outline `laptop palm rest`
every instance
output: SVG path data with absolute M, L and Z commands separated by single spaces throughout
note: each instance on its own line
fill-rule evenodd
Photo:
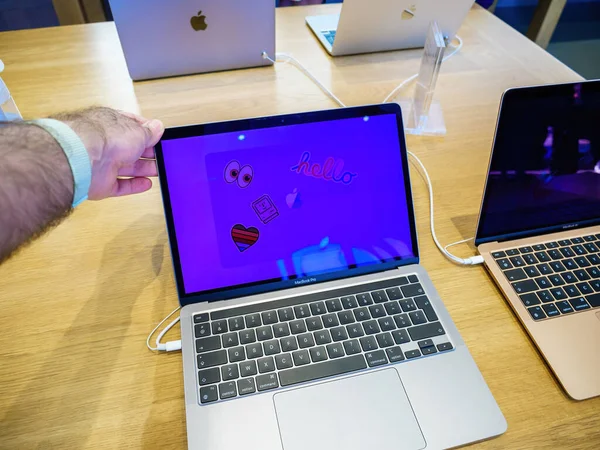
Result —
M 396 449 L 417 450 L 424 448 L 426 444 L 399 376 L 395 368 L 385 370 L 276 394 L 274 400 L 282 443 L 285 450 L 313 450 L 339 448 L 347 450 L 382 449 L 392 448 Z

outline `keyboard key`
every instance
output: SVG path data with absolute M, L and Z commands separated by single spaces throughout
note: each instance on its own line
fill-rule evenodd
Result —
M 560 253 L 566 258 L 570 258 L 576 256 L 575 252 L 572 251 L 570 247 L 563 247 L 559 249 Z
M 360 338 L 360 343 L 363 350 L 363 351 L 367 352 L 368 351 L 372 351 L 378 349 L 377 343 L 375 337 L 373 336 L 367 336 Z
M 583 236 L 584 241 L 588 242 L 595 241 L 596 239 L 593 235 Z
M 327 358 L 326 350 L 324 346 L 318 346 L 320 347 L 315 347 L 310 349 L 310 353 L 312 361 L 313 362 L 318 362 L 326 360 Z
M 585 255 L 588 253 L 584 246 L 580 245 L 576 245 L 572 247 L 572 251 L 577 255 L 582 256 L 580 255 Z
M 324 327 L 329 328 L 334 327 L 339 325 L 339 323 L 337 315 L 333 313 L 322 316 L 322 318 L 324 326 Z
M 534 266 L 528 266 L 523 269 L 527 276 L 531 278 L 539 277 L 541 275 L 538 269 Z M 515 269 L 518 270 L 520 269 Z
M 418 281 L 418 277 L 415 275 L 412 275 L 408 276 L 408 279 L 409 283 L 417 283 Z
M 278 370 L 288 369 L 289 368 L 293 367 L 292 357 L 290 353 L 286 353 L 275 356 L 275 363 Z
M 345 297 L 342 297 L 341 300 L 344 309 L 351 309 L 355 308 L 359 305 L 358 304 L 354 296 L 349 296 Z
M 600 270 L 596 267 L 589 267 L 591 268 L 587 268 L 586 270 L 591 278 L 600 278 Z
M 326 348 L 330 359 L 332 359 L 339 358 L 345 356 L 342 344 L 338 342 L 327 345 Z
M 565 284 L 564 280 L 562 278 L 559 274 L 555 274 L 548 277 L 553 286 L 561 286 Z M 544 286 L 540 286 L 541 289 L 547 288 L 550 286 L 546 285 Z
M 379 291 L 371 292 L 371 295 L 375 303 L 383 303 L 387 301 L 388 301 L 387 294 L 386 296 L 385 291 L 381 290 Z
M 396 280 L 398 285 L 401 286 L 409 284 L 409 281 L 407 277 L 401 277 Z
M 527 293 L 529 294 L 524 294 L 519 296 L 521 300 L 526 307 L 532 306 L 540 304 L 540 301 L 536 295 L 537 294 L 531 293 Z
M 573 244 L 580 244 L 584 242 L 583 238 L 579 237 L 575 237 L 577 238 L 572 238 L 571 241 Z
M 547 252 L 543 251 L 535 253 L 536 258 L 541 262 L 543 263 L 551 261 L 551 259 Z
M 509 249 L 511 250 L 506 250 L 506 254 L 510 256 L 518 255 L 520 253 L 519 250 L 515 249 Z
M 435 312 L 427 296 L 421 296 L 414 299 L 416 304 L 419 309 L 423 310 L 426 316 L 428 321 L 434 321 L 438 320 L 437 314 Z
M 333 341 L 336 342 L 342 341 L 348 339 L 348 335 L 346 329 L 342 326 L 331 329 L 331 336 Z
M 398 301 L 390 301 L 386 303 L 385 302 L 384 306 L 389 316 L 394 315 L 400 313 L 401 311 Z
M 557 287 L 550 290 L 551 293 L 553 297 L 557 300 L 563 300 L 567 298 L 567 296 L 563 289 L 561 287 Z
M 571 284 L 575 283 L 578 281 L 575 275 L 571 272 L 565 272 L 561 274 L 562 277 L 566 283 Z
M 242 361 L 246 358 L 244 348 L 240 346 L 238 347 L 232 348 L 228 350 L 229 361 L 232 362 L 238 362 Z
M 246 353 L 248 358 L 255 358 L 262 357 L 263 355 L 263 351 L 261 343 L 257 342 L 259 343 L 255 343 L 246 345 Z
M 546 246 L 543 244 L 538 244 L 533 246 L 534 251 L 541 251 L 546 249 Z
M 378 318 L 386 316 L 386 312 L 383 305 L 379 304 L 377 304 L 369 306 L 369 310 L 372 317 L 373 318 Z
M 417 341 L 445 334 L 445 331 L 442 326 L 440 322 L 435 322 L 409 328 L 408 327 L 408 332 L 412 340 Z
M 278 319 L 277 312 L 273 310 L 269 311 L 266 311 L 261 314 L 263 324 L 266 325 L 271 325 L 278 322 Z
M 258 327 L 262 325 L 261 318 L 260 314 L 256 313 L 245 316 L 246 327 L 251 328 Z
M 425 355 L 429 355 L 435 353 L 437 353 L 436 347 L 434 346 L 430 346 L 432 347 L 426 347 L 421 349 L 422 354 Z
M 545 244 L 548 249 L 556 248 L 560 247 L 559 246 L 558 242 L 550 242 Z
M 581 295 L 580 291 L 575 286 L 571 285 L 568 285 L 564 287 L 564 289 L 567 295 L 572 298 L 575 297 L 577 297 Z
M 393 318 L 389 317 L 383 317 L 378 320 L 379 325 L 382 331 L 390 331 L 395 329 L 396 327 Z
M 197 365 L 199 369 L 202 369 L 222 365 L 227 363 L 227 352 L 224 350 L 217 351 L 211 352 L 197 355 Z
M 597 253 L 599 250 L 596 244 L 592 243 L 586 243 L 585 245 L 584 243 L 584 248 L 590 253 Z
M 355 354 L 361 352 L 361 348 L 358 340 L 354 339 L 355 340 L 344 341 L 343 344 L 346 354 L 349 355 Z
M 419 310 L 408 313 L 414 325 L 419 325 L 425 323 L 427 323 L 427 319 L 422 311 Z
M 259 341 L 263 341 L 268 340 L 273 338 L 273 332 L 271 326 L 265 326 L 261 327 L 256 330 L 257 338 Z
M 330 334 L 328 330 L 322 330 L 313 333 L 314 335 L 315 341 L 317 345 L 321 345 L 331 343 L 332 341 Z
M 370 293 L 361 293 L 363 294 L 358 294 L 356 295 L 357 301 L 360 306 L 367 306 L 373 304 L 373 301 L 371 297 Z
M 300 319 L 308 317 L 312 314 L 310 314 L 309 306 L 307 305 L 299 305 L 294 307 L 294 311 L 296 318 Z
M 522 267 L 526 265 L 526 264 L 522 257 L 520 256 L 516 256 L 508 258 L 514 267 Z
M 269 357 L 262 358 L 257 361 L 259 373 L 266 373 L 275 371 L 275 366 L 273 357 L 269 356 Z
M 366 360 L 369 367 L 374 367 L 382 365 L 387 364 L 387 359 L 383 350 L 377 350 L 379 351 L 369 352 L 365 354 Z
M 218 400 L 218 396 L 217 387 L 216 385 L 210 385 L 212 386 L 208 386 L 200 388 L 200 400 L 202 404 L 213 402 Z
M 590 263 L 590 264 L 595 265 L 600 265 L 600 256 L 597 254 L 591 254 L 586 257 Z
M 195 342 L 196 346 L 196 353 L 202 353 L 219 349 L 221 348 L 221 339 L 217 336 L 209 337 L 201 339 L 197 339 Z
M 342 312 L 338 312 L 338 317 L 340 324 L 345 325 L 346 325 L 355 321 L 353 313 L 350 311 L 340 311 Z
M 406 330 L 402 329 L 403 330 L 397 330 L 391 333 L 394 339 L 394 340 L 398 345 L 408 343 L 410 342 L 410 338 Z
M 195 331 L 195 337 L 198 338 L 209 336 L 211 335 L 211 331 L 210 326 L 208 323 L 201 323 L 203 324 L 195 325 L 194 329 Z
M 237 396 L 236 383 L 234 382 L 229 382 L 227 383 L 223 383 L 219 385 L 219 395 L 221 400 L 222 400 L 230 398 L 235 397 Z
M 236 317 L 228 319 L 229 329 L 232 331 L 237 331 L 241 330 L 245 328 L 244 321 L 243 317 Z
M 564 267 L 566 267 L 566 270 L 574 270 L 578 268 L 577 264 L 571 259 L 565 259 L 567 260 L 563 260 Z
M 222 335 L 223 346 L 224 348 L 228 348 L 237 346 L 239 345 L 238 334 L 234 332 L 235 333 L 230 333 Z
M 520 268 L 509 270 L 508 270 L 504 272 L 504 273 L 508 280 L 512 282 L 517 281 L 519 281 L 527 278 L 527 276 L 524 270 Z
M 340 299 L 333 299 L 325 301 L 327 309 L 330 313 L 337 312 L 342 310 L 342 305 Z
M 315 380 L 336 375 L 339 375 L 363 369 L 367 367 L 364 357 L 360 354 L 328 361 L 321 364 L 310 365 L 282 371 L 279 374 L 282 387 Z
M 398 328 L 403 328 L 411 326 L 412 324 L 408 316 L 408 314 L 399 314 L 401 315 L 394 316 L 394 319 Z
M 378 333 L 381 331 L 377 322 L 378 321 L 372 320 L 368 320 L 370 321 L 365 321 L 363 324 L 363 329 L 364 327 L 365 334 L 370 335 Z
M 391 334 L 389 332 L 386 332 L 376 335 L 376 339 L 380 348 L 384 348 L 389 347 L 394 345 L 394 341 Z
M 388 348 L 385 350 L 389 361 L 391 363 L 402 361 L 405 359 L 404 355 L 400 347 L 398 346 L 394 346 L 396 347 Z
M 539 289 L 546 289 L 552 287 L 552 285 L 548 278 L 544 277 L 540 277 L 540 278 L 535 279 L 535 281 L 539 287 Z M 558 275 L 552 275 L 551 277 L 561 277 Z
M 405 297 L 413 297 L 422 295 L 426 294 L 421 284 L 416 283 L 418 284 L 413 284 L 405 286 L 404 285 L 401 289 L 404 296 Z
M 279 387 L 278 379 L 277 378 L 277 374 L 273 373 L 268 373 L 270 374 L 260 375 L 256 377 L 256 382 L 259 392 L 268 390 L 273 389 Z
M 404 352 L 407 359 L 411 359 L 416 358 L 421 356 L 421 352 L 417 349 L 413 350 Z
M 568 301 L 563 300 L 563 301 L 556 302 L 556 305 L 559 310 L 562 314 L 568 314 L 574 312 L 573 308 L 571 306 Z
M 399 303 L 403 311 L 404 312 L 408 312 L 413 311 L 417 309 L 415 304 L 413 300 L 411 299 L 403 299 L 405 300 L 400 300 Z
M 563 257 L 560 251 L 556 249 L 553 249 L 548 251 L 548 255 L 550 256 L 552 260 L 559 260 L 563 258 Z
M 293 308 L 289 307 L 285 308 L 283 308 L 278 310 L 278 316 L 280 321 L 283 322 L 290 321 L 294 319 L 295 318 Z
M 323 328 L 323 324 L 321 318 L 319 317 L 313 317 L 306 319 L 307 327 L 308 331 L 314 331 L 319 330 Z
M 439 352 L 448 351 L 448 350 L 452 350 L 453 348 L 452 344 L 448 342 L 444 343 L 442 343 L 437 345 L 437 348 Z
M 296 334 L 305 333 L 307 330 L 304 320 L 300 319 L 301 320 L 296 320 L 289 323 L 290 329 L 292 334 Z
M 306 333 L 299 336 L 298 337 L 298 344 L 301 349 L 311 347 L 315 345 L 314 338 L 312 334 L 313 333 Z
M 563 264 L 559 261 L 553 261 L 555 262 L 551 262 L 550 265 L 554 272 L 559 273 L 565 271 L 566 271 L 566 269 Z
M 199 384 L 202 385 L 217 383 L 221 381 L 220 376 L 220 372 L 218 367 L 208 369 L 204 370 L 199 370 L 198 375 Z
M 289 352 L 298 349 L 298 343 L 295 336 L 290 336 L 292 337 L 286 337 L 279 340 L 280 345 L 281 347 L 281 351 L 285 352 Z
M 390 300 L 397 300 L 403 298 L 400 288 L 396 287 L 391 288 L 385 290 Z
M 355 338 L 359 337 L 364 336 L 364 332 L 361 325 L 359 324 L 355 324 L 351 325 L 347 325 L 346 328 L 348 332 L 348 334 L 350 338 Z
M 284 337 L 290 335 L 290 331 L 289 327 L 287 323 L 280 323 L 273 326 L 274 337 L 278 338 Z
M 212 322 L 212 333 L 215 334 L 219 334 L 226 333 L 228 330 L 227 320 L 219 320 Z
M 579 281 L 586 281 L 590 279 L 590 277 L 586 271 L 582 269 L 578 269 L 580 270 L 576 270 L 573 272 L 576 277 L 577 277 Z
M 600 294 L 591 294 L 593 295 L 588 295 L 585 297 L 591 306 L 591 307 L 596 308 L 600 307 Z
M 584 296 L 587 295 L 591 294 L 594 292 L 592 288 L 589 283 L 585 282 L 581 282 L 583 283 L 579 283 L 576 285 L 579 290 Z
M 590 283 L 595 292 L 600 292 L 600 280 L 591 280 Z
M 222 381 L 226 381 L 239 378 L 239 374 L 238 365 L 236 364 L 231 364 L 229 365 L 223 366 L 221 367 L 221 371 Z
M 499 259 L 505 257 L 506 257 L 506 253 L 503 251 L 495 251 L 497 252 L 492 252 L 492 257 L 495 259 Z
M 575 311 L 579 311 L 591 308 L 584 298 L 581 297 L 573 299 L 569 299 L 569 302 Z
M 562 247 L 571 245 L 571 241 L 567 239 L 563 239 L 565 240 L 559 240 L 558 243 Z
M 527 309 L 533 319 L 536 320 L 540 320 L 546 318 L 546 316 L 544 312 L 540 306 L 535 306 Z
M 320 301 L 320 302 L 311 303 L 310 305 L 310 309 L 313 315 L 319 315 L 327 313 L 326 308 L 324 302 Z
M 536 293 L 540 300 L 545 303 L 552 302 L 555 300 L 551 293 L 548 291 L 540 291 Z
M 551 304 L 546 304 L 542 305 L 542 307 L 548 318 L 549 317 L 553 317 L 561 315 L 559 311 L 554 304 L 550 303 Z
M 207 322 L 209 321 L 209 314 L 207 313 L 200 313 L 202 314 L 197 314 L 193 316 L 193 321 L 195 324 Z
M 536 266 L 539 271 L 542 275 L 548 275 L 552 273 L 554 273 L 548 264 L 541 264 L 537 266 Z
M 363 307 L 362 308 L 358 308 L 354 310 L 354 314 L 357 321 L 362 321 L 366 320 L 371 319 L 370 313 L 369 312 L 367 308 Z
M 281 352 L 280 342 L 276 339 L 274 339 L 264 342 L 263 346 L 264 348 L 264 354 L 268 356 L 276 354 Z M 283 350 L 286 351 L 288 350 Z
M 513 283 L 512 284 L 513 287 L 517 294 L 522 294 L 538 290 L 538 287 L 536 283 L 532 280 L 524 280 L 526 281 L 521 281 Z
M 294 365 L 299 366 L 305 365 L 310 363 L 310 359 L 309 355 L 308 350 L 298 350 L 300 351 L 293 352 L 292 356 L 294 361 Z
M 502 270 L 505 270 L 513 268 L 513 266 L 508 259 L 499 259 L 501 260 L 497 260 L 497 263 Z
M 526 254 L 522 256 L 524 257 L 523 258 L 527 264 L 536 264 L 539 262 L 533 254 Z
M 240 337 L 240 343 L 245 345 L 251 343 L 256 342 L 256 337 L 255 330 L 251 329 L 249 330 L 245 330 L 239 333 Z
M 574 260 L 579 267 L 582 268 L 589 267 L 590 265 L 590 264 L 585 256 L 580 256 L 575 258 L 574 259 Z
M 522 254 L 527 253 L 531 253 L 533 252 L 533 248 L 529 246 L 527 246 L 519 248 L 520 253 Z

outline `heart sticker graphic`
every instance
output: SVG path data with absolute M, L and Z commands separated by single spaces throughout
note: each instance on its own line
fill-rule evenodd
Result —
M 240 224 L 235 224 L 231 230 L 231 234 L 233 241 L 236 245 L 239 251 L 243 252 L 256 243 L 259 237 L 259 231 L 256 227 L 251 227 L 247 228 Z

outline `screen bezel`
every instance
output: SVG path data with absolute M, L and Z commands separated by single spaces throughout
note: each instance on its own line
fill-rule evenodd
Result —
M 407 155 L 401 109 L 397 104 L 382 104 L 275 116 L 175 127 L 166 129 L 162 138 L 155 148 L 157 165 L 169 240 L 179 299 L 182 306 L 205 301 L 216 301 L 274 291 L 308 284 L 312 284 L 390 270 L 405 265 L 418 263 L 419 259 L 418 243 Z M 375 265 L 354 267 L 319 275 L 285 280 L 275 279 L 191 293 L 185 292 L 169 189 L 162 145 L 162 141 L 234 132 L 238 132 L 286 126 L 364 117 L 394 114 L 396 118 L 401 159 L 412 246 L 414 257 L 403 259 L 396 259 Z
M 574 222 L 566 222 L 554 224 L 542 227 L 532 228 L 517 231 L 502 233 L 486 236 L 482 236 L 482 225 L 485 220 L 488 203 L 487 191 L 492 161 L 495 151 L 499 151 L 496 147 L 498 132 L 504 106 L 509 102 L 519 99 L 525 99 L 529 98 L 533 99 L 555 95 L 558 90 L 562 90 L 577 84 L 587 84 L 591 85 L 600 92 L 600 80 L 581 80 L 581 81 L 550 85 L 531 86 L 507 89 L 503 94 L 500 102 L 499 111 L 496 124 L 495 133 L 489 160 L 481 203 L 476 231 L 475 245 L 478 246 L 485 243 L 492 242 L 499 242 L 518 239 L 561 231 L 575 229 L 592 226 L 600 224 L 600 213 L 598 218 Z

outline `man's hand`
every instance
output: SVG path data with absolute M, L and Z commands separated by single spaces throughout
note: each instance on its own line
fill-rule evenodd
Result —
M 164 125 L 159 120 L 149 120 L 131 113 L 121 112 L 109 108 L 97 107 L 74 113 L 62 114 L 55 117 L 69 125 L 80 137 L 89 153 L 92 165 L 92 179 L 88 196 L 89 200 L 98 200 L 110 197 L 139 193 L 149 190 L 153 184 L 149 178 L 157 175 L 154 148 L 164 132 Z

